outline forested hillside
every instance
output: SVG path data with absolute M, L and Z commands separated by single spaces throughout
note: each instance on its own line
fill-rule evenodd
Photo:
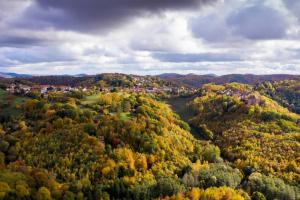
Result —
M 21 114 L 8 118 L 2 118 L 1 124 L 1 142 L 0 199 L 26 199 L 30 198 L 39 199 L 120 199 L 145 199 L 166 197 L 179 198 L 186 197 L 207 199 L 214 195 L 216 200 L 228 195 L 238 199 L 248 196 L 244 191 L 235 189 L 239 184 L 242 178 L 242 173 L 221 160 L 219 148 L 206 141 L 196 140 L 189 132 L 189 126 L 175 115 L 166 104 L 158 102 L 152 96 L 123 93 L 100 93 L 91 95 L 87 93 L 84 98 L 76 98 L 60 93 L 55 93 L 49 100 L 41 99 L 31 99 L 16 107 Z M 197 176 L 199 180 L 191 180 L 190 176 L 203 170 L 213 173 L 225 168 L 225 174 L 216 175 L 218 182 L 203 185 L 201 182 L 210 177 Z M 218 188 L 212 186 L 224 186 Z
M 299 199 L 299 140 L 300 128 L 298 115 L 287 110 L 274 101 L 256 91 L 250 86 L 233 83 L 225 85 L 208 84 L 202 87 L 196 97 L 183 98 L 180 109 L 187 114 L 182 117 L 186 120 L 191 117 L 192 132 L 202 135 L 197 139 L 193 136 L 189 124 L 183 121 L 156 93 L 137 93 L 130 91 L 114 92 L 94 90 L 50 91 L 45 95 L 13 95 L 1 89 L 0 109 L 0 199 L 199 199 L 203 200 L 256 199 L 283 199 L 292 200 Z M 104 88 L 114 84 L 120 85 L 112 77 L 110 83 L 103 79 L 99 79 L 101 85 L 105 81 Z M 190 109 L 184 109 L 184 101 L 190 101 L 189 105 Z
M 288 108 L 291 111 L 300 114 L 300 79 L 298 80 L 290 80 L 280 81 L 270 82 L 266 82 L 259 84 L 256 86 L 256 90 L 257 90 L 263 94 L 273 99 L 279 103 L 283 106 Z
M 300 200 L 300 0 L 0 0 L 0 200 Z
M 252 191 L 257 190 L 265 194 L 268 199 L 299 199 L 299 193 L 300 169 L 299 167 L 300 161 L 299 153 L 300 119 L 299 115 L 290 112 L 286 109 L 282 107 L 276 102 L 260 94 L 247 85 L 232 83 L 233 84 L 221 85 L 207 84 L 201 90 L 201 95 L 190 102 L 190 106 L 194 111 L 195 115 L 191 120 L 192 125 L 198 128 L 202 135 L 216 144 L 220 147 L 223 156 L 243 172 L 247 181 L 243 184 L 247 191 L 251 193 Z

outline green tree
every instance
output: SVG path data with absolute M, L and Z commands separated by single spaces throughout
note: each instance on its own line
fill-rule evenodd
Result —
M 0 143 L 0 151 L 5 152 L 7 152 L 9 148 L 10 144 L 6 141 L 5 140 L 1 140 Z
M 84 131 L 90 135 L 92 136 L 96 136 L 97 131 L 96 127 L 92 124 L 88 123 L 90 124 L 86 124 L 84 127 Z
M 52 200 L 51 194 L 49 190 L 45 187 L 41 187 L 41 189 L 40 187 L 36 195 L 37 200 Z
M 251 197 L 252 200 L 266 200 L 265 196 L 261 193 L 256 191 L 256 192 L 253 193 Z
M 176 194 L 183 190 L 183 188 L 179 181 L 177 179 L 169 177 L 158 177 L 156 186 L 153 187 L 152 191 L 153 197 L 160 197 L 171 196 Z

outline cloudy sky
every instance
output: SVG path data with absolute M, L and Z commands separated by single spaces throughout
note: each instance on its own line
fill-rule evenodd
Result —
M 157 74 L 169 72 L 175 73 L 218 74 L 240 73 L 269 74 L 285 73 L 300 74 L 300 0 L 294 0 L 56 0 L 0 0 L 0 72 L 12 72 L 34 74 L 77 74 L 81 73 L 92 74 L 107 72 L 116 72 L 140 74 Z

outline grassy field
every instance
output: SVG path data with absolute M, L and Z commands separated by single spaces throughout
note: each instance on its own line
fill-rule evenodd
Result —
M 96 104 L 99 100 L 102 94 L 100 93 L 94 95 L 88 96 L 83 100 L 82 99 L 82 104 L 85 105 L 92 104 Z
M 131 119 L 130 113 L 128 112 L 123 112 L 119 114 L 121 115 L 120 116 L 121 120 L 126 121 L 130 119 Z
M 12 116 L 17 115 L 19 114 L 19 110 L 17 109 L 17 105 L 21 105 L 22 104 L 28 100 L 28 98 L 24 97 L 20 97 L 12 95 L 1 89 L 0 90 L 0 114 L 3 115 L 7 115 Z

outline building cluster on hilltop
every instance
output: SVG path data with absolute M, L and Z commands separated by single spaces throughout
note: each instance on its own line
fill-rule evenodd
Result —
M 258 95 L 253 94 L 255 93 L 240 91 L 230 89 L 226 89 L 226 90 L 219 91 L 218 94 L 220 94 L 235 97 L 239 98 L 240 100 L 244 102 L 248 105 L 264 105 L 264 100 Z

